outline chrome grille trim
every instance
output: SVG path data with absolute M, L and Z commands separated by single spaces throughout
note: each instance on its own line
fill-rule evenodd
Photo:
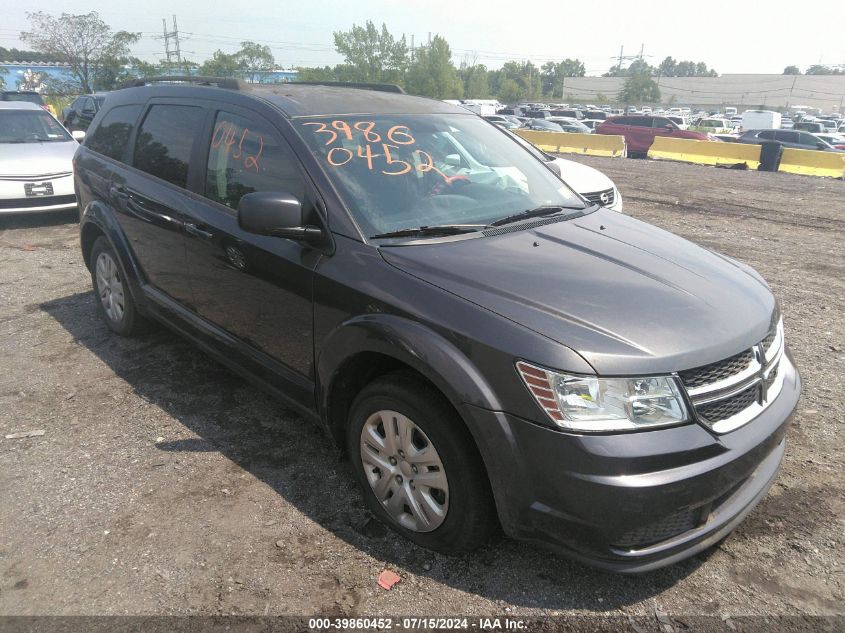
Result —
M 702 386 L 684 387 L 693 407 L 697 420 L 716 433 L 723 434 L 734 430 L 749 422 L 763 411 L 779 395 L 783 386 L 785 371 L 779 371 L 782 362 L 789 362 L 784 357 L 784 340 L 782 319 L 778 319 L 777 323 L 773 331 L 751 349 L 751 361 L 747 367 L 733 375 Z M 704 413 L 708 411 L 732 411 L 730 400 L 737 398 L 743 409 L 726 418 L 709 420 Z M 753 388 L 756 398 L 745 407 Z M 683 374 L 689 372 L 679 372 L 679 380 L 683 386 Z M 726 402 L 724 407 L 715 406 L 720 402 Z
M 612 188 L 599 191 L 583 193 L 581 195 L 593 204 L 598 204 L 604 206 L 609 206 L 615 203 L 615 190 Z M 605 195 L 606 201 L 602 201 L 602 196 Z
M 27 181 L 50 180 L 72 176 L 72 172 L 57 172 L 57 173 L 34 175 L 6 175 L 0 176 L 0 180 L 5 181 Z

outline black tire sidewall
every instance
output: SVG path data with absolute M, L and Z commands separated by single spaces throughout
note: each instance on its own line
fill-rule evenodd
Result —
M 456 554 L 477 548 L 487 540 L 496 518 L 491 517 L 492 499 L 483 466 L 468 431 L 454 410 L 439 393 L 421 381 L 400 375 L 380 379 L 365 388 L 354 402 L 350 413 L 347 431 L 347 450 L 357 481 L 368 506 L 375 515 L 393 529 L 415 543 L 443 553 Z M 446 518 L 440 526 L 431 532 L 414 532 L 398 524 L 385 510 L 372 491 L 364 471 L 360 453 L 360 433 L 370 414 L 380 410 L 394 410 L 408 417 L 426 434 L 441 458 L 449 486 L 449 506 Z

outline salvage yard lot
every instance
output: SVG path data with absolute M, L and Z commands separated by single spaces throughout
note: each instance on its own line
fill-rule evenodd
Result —
M 768 280 L 781 303 L 789 343 L 804 381 L 804 392 L 791 428 L 782 472 L 767 498 L 716 551 L 644 576 L 624 577 L 598 572 L 527 545 L 500 538 L 475 554 L 450 559 L 416 547 L 368 519 L 349 472 L 322 432 L 164 329 L 133 340 L 116 338 L 94 315 L 94 297 L 81 258 L 74 215 L 0 219 L 0 435 L 43 429 L 43 437 L 0 439 L 0 614 L 131 614 L 538 615 L 553 613 L 653 614 L 657 609 L 673 615 L 828 614 L 845 613 L 845 506 L 843 492 L 845 380 L 845 182 L 824 179 L 647 161 L 579 157 L 614 179 L 625 199 L 626 212 L 752 265 Z M 376 586 L 377 575 L 387 567 L 403 578 L 390 592 Z

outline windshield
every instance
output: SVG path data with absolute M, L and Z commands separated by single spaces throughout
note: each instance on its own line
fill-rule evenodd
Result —
M 0 143 L 51 142 L 62 142 L 71 140 L 70 136 L 57 120 L 43 110 L 0 110 Z
M 584 208 L 584 202 L 540 162 L 513 142 L 504 131 L 476 116 L 456 115 L 388 115 L 382 116 L 309 117 L 296 120 L 300 133 L 312 149 L 366 235 L 371 236 L 409 228 L 462 224 L 486 225 L 503 218 L 539 207 L 552 206 Z

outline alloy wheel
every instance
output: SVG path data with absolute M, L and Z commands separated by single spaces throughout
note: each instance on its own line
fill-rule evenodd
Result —
M 124 288 L 119 268 L 113 258 L 107 252 L 103 252 L 98 255 L 96 266 L 96 273 L 97 290 L 105 312 L 108 318 L 115 323 L 120 322 L 123 317 L 125 309 L 125 299 Z

